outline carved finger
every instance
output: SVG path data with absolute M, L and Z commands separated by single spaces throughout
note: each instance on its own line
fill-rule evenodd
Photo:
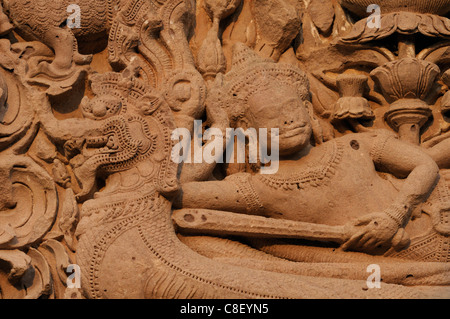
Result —
M 360 231 L 354 235 L 346 242 L 341 246 L 342 250 L 347 250 L 355 246 L 355 244 L 359 242 L 360 238 L 367 232 L 365 230 L 361 230 L 363 231 Z
M 376 238 L 371 238 L 364 243 L 363 248 L 366 250 L 370 250 L 376 248 L 379 244 L 379 240 Z
M 371 231 L 362 236 L 363 237 L 359 240 L 358 245 L 359 248 L 363 248 L 365 247 L 367 242 L 374 239 L 376 240 L 376 238 L 374 232 Z

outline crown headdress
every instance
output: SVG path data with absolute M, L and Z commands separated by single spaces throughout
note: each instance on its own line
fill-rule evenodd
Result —
M 233 47 L 231 70 L 225 75 L 224 80 L 225 84 L 222 92 L 225 96 L 223 101 L 231 113 L 243 113 L 248 105 L 242 105 L 242 103 L 247 104 L 250 97 L 255 93 L 265 89 L 274 83 L 283 84 L 294 89 L 301 100 L 306 101 L 310 100 L 309 91 L 309 82 L 305 73 L 293 65 L 281 63 L 276 63 L 272 60 L 262 58 L 244 44 L 240 43 L 236 43 Z M 240 107 L 240 110 L 235 109 Z
M 241 92 L 250 93 L 254 89 L 258 89 L 259 85 L 268 85 L 274 80 L 290 86 L 296 90 L 302 100 L 309 100 L 309 82 L 305 73 L 298 68 L 292 65 L 283 63 L 276 63 L 272 60 L 264 59 L 259 56 L 252 50 L 244 44 L 240 43 L 236 43 L 233 47 L 232 60 L 232 66 L 230 72 L 226 74 L 225 79 L 229 93 L 238 95 Z

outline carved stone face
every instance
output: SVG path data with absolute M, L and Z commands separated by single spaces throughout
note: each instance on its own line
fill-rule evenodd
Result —
M 252 95 L 249 101 L 249 108 L 247 111 L 246 117 L 249 122 L 249 126 L 258 130 L 261 128 L 266 128 L 270 134 L 272 128 L 279 128 L 279 149 L 280 155 L 289 155 L 299 151 L 309 144 L 312 131 L 309 116 L 303 103 L 293 89 L 285 85 L 273 85 Z
M 118 98 L 111 96 L 99 96 L 101 97 L 96 97 L 92 99 L 92 100 L 86 97 L 82 100 L 81 108 L 84 116 L 92 119 L 101 120 L 110 117 L 119 113 L 122 107 L 122 103 Z

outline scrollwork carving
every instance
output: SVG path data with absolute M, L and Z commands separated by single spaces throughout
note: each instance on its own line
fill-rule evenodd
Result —
M 448 1 L 379 0 L 381 28 L 367 25 L 369 0 L 254 1 L 240 0 L 2 0 L 0 10 L 0 298 L 420 298 L 449 296 L 449 210 L 450 126 L 448 119 L 450 78 Z M 382 289 L 362 290 L 369 264 L 381 265 L 383 273 Z M 266 158 L 249 159 L 255 130 L 259 156 L 266 147 Z M 173 150 L 181 145 L 183 154 L 194 150 L 180 162 L 173 159 Z M 264 128 L 273 133 L 274 140 L 264 141 Z M 243 142 L 244 162 L 238 163 L 240 148 L 238 141 Z M 276 170 L 267 175 L 265 169 L 276 162 Z M 242 129 L 244 138 L 227 134 Z M 79 20 L 69 21 L 79 8 Z M 69 284 L 79 274 L 79 286 Z M 82 273 L 69 273 L 78 266 Z M 209 151 L 214 160 L 204 158 Z

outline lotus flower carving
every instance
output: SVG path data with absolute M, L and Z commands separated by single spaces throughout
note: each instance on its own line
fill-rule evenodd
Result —
M 417 145 L 420 140 L 420 128 L 424 125 L 431 115 L 431 110 L 426 100 L 434 85 L 436 77 L 440 73 L 440 69 L 435 64 L 414 58 L 403 58 L 372 70 L 371 75 L 380 88 L 385 98 L 391 105 L 389 111 L 385 113 L 385 118 L 388 124 L 399 133 L 401 139 L 413 143 Z
M 379 86 L 388 102 L 392 103 L 401 99 L 416 99 L 425 100 L 431 89 L 437 76 L 440 71 L 437 65 L 426 61 L 413 58 L 406 58 L 388 63 L 372 71 L 371 75 Z
M 363 43 L 388 37 L 395 33 L 411 35 L 418 33 L 430 37 L 450 37 L 450 19 L 436 15 L 405 12 L 397 12 L 395 13 L 382 14 L 380 22 L 380 28 L 369 27 L 365 18 L 357 22 L 356 22 L 351 31 L 339 40 L 344 43 Z
M 344 119 L 348 118 L 363 119 L 373 119 L 374 115 L 367 100 L 363 96 L 365 90 L 367 86 L 368 77 L 364 75 L 350 74 L 342 74 L 337 77 L 336 82 L 340 93 L 340 97 L 335 106 L 333 117 L 335 119 Z
M 400 12 L 400 11 L 409 12 L 426 13 L 438 15 L 444 15 L 450 11 L 450 0 L 378 0 L 375 2 L 372 0 L 339 0 L 342 6 L 361 17 L 367 16 L 371 13 L 367 13 L 367 7 L 372 4 L 375 3 L 381 7 L 383 13 Z
M 341 42 L 346 43 L 362 43 L 370 41 L 382 39 L 395 33 L 406 34 L 412 34 L 419 33 L 431 37 L 450 37 L 450 20 L 444 17 L 450 10 L 450 0 L 380 0 L 374 3 L 380 6 L 381 12 L 380 28 L 372 28 L 367 25 L 365 17 L 369 16 L 372 12 L 367 12 L 367 7 L 374 2 L 371 0 L 340 0 L 341 5 L 363 19 L 356 22 L 350 33 L 341 38 Z

